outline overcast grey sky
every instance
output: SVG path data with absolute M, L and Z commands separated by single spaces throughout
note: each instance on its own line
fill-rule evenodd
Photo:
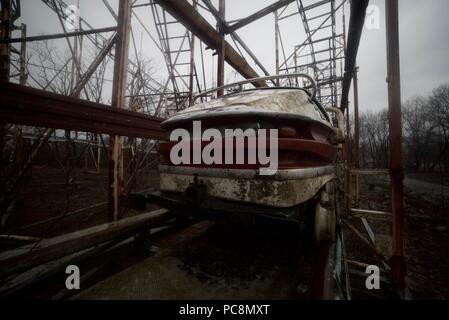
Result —
M 449 0 L 400 0 L 400 35 L 402 90 L 403 100 L 416 95 L 426 95 L 437 85 L 449 83 L 449 18 Z M 385 29 L 384 10 L 384 0 L 371 0 L 370 5 L 378 6 L 380 10 L 380 28 L 373 30 L 364 28 L 358 57 L 360 102 L 361 110 L 377 110 L 387 106 Z M 269 15 L 239 30 L 239 34 L 271 73 L 275 71 L 274 42 L 274 22 L 273 15 Z M 41 1 L 33 0 L 22 0 L 22 17 L 17 21 L 28 24 L 28 36 L 62 32 L 56 15 Z M 156 79 L 165 79 L 167 74 L 162 54 L 133 19 L 133 30 L 137 41 L 142 43 L 138 49 L 144 56 L 153 61 Z M 106 27 L 116 24 L 101 0 L 80 0 L 80 15 L 94 27 Z M 246 16 L 274 2 L 273 0 L 227 0 L 226 20 L 235 20 Z M 287 55 L 291 53 L 294 45 L 305 41 L 301 22 L 298 17 L 281 23 L 281 31 Z M 135 9 L 136 13 L 146 25 L 152 34 L 156 37 L 152 16 L 149 7 Z M 206 56 L 206 65 L 208 80 L 212 80 L 214 58 L 209 50 Z M 227 81 L 235 80 L 230 66 L 226 68 Z M 212 24 L 214 20 L 208 13 L 201 12 Z M 117 11 L 117 0 L 109 0 L 113 8 Z M 57 46 L 63 48 L 66 43 L 55 40 Z M 75 4 L 78 0 L 66 0 L 67 4 Z M 345 4 L 345 11 L 349 13 L 349 6 Z M 214 5 L 218 5 L 218 0 L 213 0 Z M 139 4 L 148 0 L 138 0 Z M 197 65 L 199 62 L 199 55 L 197 54 Z

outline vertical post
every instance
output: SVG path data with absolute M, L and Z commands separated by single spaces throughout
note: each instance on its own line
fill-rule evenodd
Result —
M 22 125 L 15 125 L 15 141 L 14 162 L 17 164 L 22 163 L 23 159 L 23 144 L 22 129 Z M 27 80 L 26 65 L 26 41 L 21 42 L 20 57 L 20 64 L 19 69 L 20 73 L 19 84 L 25 86 Z M 26 39 L 27 31 L 26 24 L 21 24 L 20 31 L 21 29 L 21 37 Z
M 127 74 L 128 54 L 131 15 L 131 0 L 120 0 L 119 5 L 117 35 L 115 54 L 114 71 L 112 93 L 112 107 L 119 108 L 125 108 L 126 78 Z M 123 184 L 123 155 L 122 151 L 123 137 L 111 134 L 109 143 L 108 160 L 108 206 L 109 220 L 114 221 L 119 219 L 122 214 L 122 196 L 124 187 Z
M 388 93 L 389 115 L 389 135 L 390 157 L 390 174 L 392 202 L 392 239 L 393 244 L 391 261 L 392 273 L 392 279 L 397 288 L 401 290 L 405 288 L 405 270 L 404 253 L 403 230 L 404 209 L 403 198 L 403 173 L 402 144 L 401 101 L 400 72 L 399 37 L 398 14 L 398 0 L 385 0 L 386 12 L 386 29 L 387 51 L 387 73 Z
M 101 167 L 101 151 L 100 140 L 98 134 L 95 134 L 95 140 L 97 147 L 97 157 L 96 161 L 97 165 L 96 167 L 96 171 L 99 175 Z
M 274 11 L 275 25 L 275 59 L 276 71 L 276 75 L 279 75 L 279 30 L 279 21 L 278 10 Z M 277 79 L 276 82 L 277 86 L 281 85 L 280 84 L 280 79 Z
M 190 51 L 191 49 L 190 56 L 190 64 L 189 85 L 189 92 L 188 97 L 189 107 L 191 103 L 193 98 L 194 77 L 195 67 L 195 61 L 194 57 L 195 53 L 195 37 L 192 31 L 190 34 L 191 39 L 190 40 Z M 193 7 L 196 9 L 197 0 L 193 0 Z
M 195 53 L 195 37 L 193 33 L 191 33 L 191 37 L 190 46 L 191 50 L 190 65 L 189 84 L 189 93 L 188 97 L 189 105 L 191 104 L 193 98 L 194 84 L 195 63 L 194 55 Z
M 27 78 L 26 67 L 26 41 L 22 41 L 24 42 L 21 42 L 20 56 L 20 80 L 19 80 L 21 85 L 26 85 Z M 21 24 L 21 36 L 22 38 L 26 38 L 27 34 L 27 28 L 26 24 Z
M 354 160 L 355 168 L 357 171 L 360 167 L 360 132 L 359 109 L 358 85 L 358 77 L 357 75 L 358 71 L 358 67 L 355 67 L 353 73 L 353 85 L 354 85 L 353 89 L 354 97 Z M 359 197 L 359 175 L 357 172 L 355 175 L 355 204 L 358 205 Z
M 220 45 L 218 49 L 217 72 L 217 87 L 224 86 L 224 76 L 225 54 L 225 31 L 224 29 L 225 25 L 221 22 L 225 20 L 225 0 L 219 0 L 219 14 L 221 18 L 221 21 L 219 21 L 219 32 L 221 36 L 221 40 Z M 222 90 L 218 90 L 217 95 L 218 97 L 222 96 L 225 92 Z
M 354 104 L 354 160 L 355 168 L 359 170 L 360 164 L 360 130 L 359 113 L 359 109 L 358 86 L 358 77 L 357 75 L 358 71 L 358 67 L 356 67 L 353 72 L 353 82 Z
M 65 176 L 65 196 L 66 194 L 65 203 L 65 208 L 64 213 L 68 212 L 70 209 L 70 180 L 72 166 L 73 164 L 71 144 L 71 131 L 69 130 L 65 130 L 65 158 L 64 162 Z
M 348 164 L 348 169 L 349 171 L 349 166 L 352 161 L 351 150 L 351 128 L 350 119 L 349 108 L 347 108 L 346 111 L 346 128 L 347 132 L 346 136 L 345 149 L 346 160 Z M 342 12 L 342 27 L 343 31 L 342 32 L 342 38 L 343 46 L 345 54 L 346 54 L 346 29 L 345 14 L 344 7 L 343 5 Z M 340 71 L 342 75 L 343 73 L 342 66 L 340 63 Z M 346 173 L 346 180 L 348 180 L 350 175 Z M 345 184 L 349 183 L 345 180 Z
M 0 23 L 0 38 L 5 40 L 11 38 L 12 21 L 11 20 L 11 11 L 12 9 L 11 0 L 1 0 Z M 8 43 L 2 43 L 0 46 L 0 81 L 9 81 L 10 63 L 10 51 L 11 45 Z M 0 192 L 3 193 L 4 181 L 4 166 L 5 166 L 3 153 L 6 140 L 6 124 L 0 121 Z
M 332 64 L 331 69 L 332 73 L 332 77 L 336 77 L 337 71 L 337 52 L 335 38 L 336 40 L 336 22 L 335 11 L 336 13 L 335 6 L 335 1 L 331 1 L 331 5 L 332 25 L 332 37 L 329 41 L 329 47 L 332 48 Z M 337 86 L 337 82 L 333 82 L 335 83 L 331 84 L 332 98 L 333 101 L 332 104 L 333 107 L 337 107 L 338 103 Z
M 11 0 L 1 0 L 0 25 L 0 38 L 6 40 L 11 38 L 12 23 L 11 19 L 11 11 L 12 9 Z M 0 46 L 0 81 L 9 81 L 10 61 L 10 51 L 11 47 L 10 43 L 2 43 Z
M 295 73 L 298 72 L 297 67 L 298 69 L 297 53 L 298 50 L 296 49 L 299 47 L 295 47 L 294 55 L 294 59 Z M 298 79 L 299 78 L 295 77 L 295 84 L 297 88 L 299 86 Z

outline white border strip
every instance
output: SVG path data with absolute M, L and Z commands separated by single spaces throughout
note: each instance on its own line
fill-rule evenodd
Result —
M 160 173 L 170 174 L 189 175 L 199 174 L 197 176 L 210 177 L 232 178 L 255 179 L 284 180 L 303 179 L 312 178 L 335 173 L 335 167 L 332 165 L 317 167 L 293 169 L 278 169 L 276 174 L 268 176 L 259 174 L 259 170 L 249 169 L 237 169 L 215 168 L 193 167 L 159 165 L 158 169 Z

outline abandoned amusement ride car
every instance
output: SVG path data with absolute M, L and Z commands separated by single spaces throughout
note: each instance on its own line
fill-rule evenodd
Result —
M 223 217 L 244 221 L 255 221 L 262 218 L 291 222 L 301 222 L 304 218 L 304 211 L 312 206 L 315 214 L 314 227 L 317 238 L 333 239 L 335 235 L 334 189 L 335 165 L 339 149 L 344 139 L 343 116 L 338 108 L 323 108 L 316 96 L 317 88 L 314 79 L 307 74 L 294 73 L 250 79 L 230 84 L 204 92 L 193 98 L 190 107 L 178 112 L 161 124 L 168 133 L 180 132 L 184 134 L 175 135 L 174 141 L 161 142 L 158 149 L 159 159 L 160 191 L 145 195 L 146 201 L 159 204 L 182 216 L 199 216 L 209 218 Z M 263 155 L 276 153 L 276 169 L 266 171 L 267 162 L 261 161 L 260 146 L 268 148 Z M 180 138 L 187 149 L 184 162 L 174 161 L 173 156 L 178 155 Z M 210 157 L 218 161 L 204 161 L 200 155 L 209 146 Z M 259 87 L 244 90 L 242 86 L 254 83 L 263 84 Z M 205 101 L 221 90 L 226 92 L 224 96 Z M 279 86 L 280 78 L 291 86 Z M 298 78 L 302 79 L 303 87 L 291 85 L 298 83 Z M 238 160 L 238 150 L 247 152 Z M 256 135 L 258 143 L 252 143 L 250 138 Z M 263 129 L 271 133 L 258 136 Z M 268 86 L 269 80 L 275 86 Z M 271 134 L 276 128 L 276 136 Z M 260 157 L 250 157 L 256 154 Z

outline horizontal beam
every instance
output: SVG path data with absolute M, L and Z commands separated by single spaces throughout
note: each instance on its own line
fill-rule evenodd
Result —
M 98 33 L 112 32 L 117 30 L 117 27 L 108 27 L 104 28 L 78 31 L 65 33 L 61 33 L 48 35 L 34 36 L 22 38 L 0 39 L 0 43 L 10 43 L 27 42 L 38 41 L 49 40 L 53 39 L 66 38 Z
M 232 25 L 227 29 L 226 33 L 231 33 L 242 27 L 243 27 L 279 9 L 287 5 L 296 0 L 280 0 L 270 5 L 265 8 L 260 10 L 253 14 L 247 17 L 240 20 Z
M 345 58 L 341 56 L 339 57 L 335 57 L 333 60 L 332 58 L 326 59 L 321 60 L 306 64 L 303 64 L 285 68 L 278 69 L 281 71 L 287 71 L 293 69 L 299 69 L 307 67 L 313 67 L 318 68 L 318 65 L 321 64 L 327 64 L 330 62 L 331 62 L 344 59 Z
M 333 0 L 324 0 L 317 2 L 302 8 L 295 12 L 279 18 L 279 21 L 301 13 L 303 13 L 307 11 L 318 7 L 331 2 Z M 330 15 L 330 11 L 323 15 L 323 16 L 328 15 Z M 309 18 L 308 20 L 310 20 Z
M 166 140 L 165 131 L 161 129 L 160 124 L 164 119 L 132 111 L 114 108 L 110 106 L 78 99 L 6 82 L 0 82 L 0 118 L 2 122 L 32 126 L 100 133 L 124 136 Z
M 350 169 L 350 174 L 365 175 L 387 175 L 389 174 L 389 170 L 387 169 Z
M 220 48 L 222 36 L 208 23 L 206 19 L 199 14 L 192 5 L 185 0 L 154 0 L 156 2 L 202 41 L 210 48 L 217 50 Z M 256 72 L 247 62 L 243 57 L 239 55 L 229 43 L 225 40 L 225 60 L 230 65 L 246 79 L 256 78 L 260 76 Z M 252 84 L 257 87 L 263 87 L 268 86 L 263 81 Z
M 25 271 L 31 268 L 72 253 L 109 241 L 128 235 L 134 234 L 155 226 L 159 226 L 170 218 L 167 209 L 158 210 L 138 215 L 113 222 L 100 225 L 66 234 L 43 240 L 33 244 L 23 246 L 18 248 L 0 253 L 0 278 Z

